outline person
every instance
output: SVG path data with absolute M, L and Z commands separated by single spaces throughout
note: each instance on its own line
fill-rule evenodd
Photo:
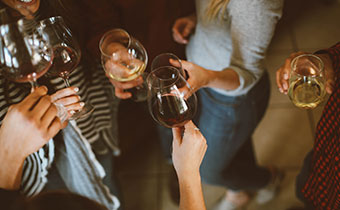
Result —
M 43 191 L 59 189 L 66 189 L 98 201 L 110 209 L 118 209 L 120 203 L 116 196 L 119 196 L 118 188 L 114 182 L 114 175 L 112 171 L 113 163 L 113 154 L 118 154 L 117 113 L 119 101 L 114 95 L 114 88 L 106 77 L 104 71 L 98 61 L 100 61 L 98 45 L 100 37 L 107 29 L 119 25 L 117 13 L 113 4 L 107 1 L 83 1 L 81 5 L 76 1 L 65 1 L 61 0 L 43 1 L 37 0 L 31 1 L 1 0 L 1 6 L 9 10 L 15 17 L 32 16 L 38 21 L 53 16 L 61 15 L 79 42 L 82 54 L 80 63 L 70 76 L 71 87 L 56 95 L 51 95 L 57 90 L 65 88 L 65 85 L 61 78 L 50 78 L 42 77 L 37 81 L 42 85 L 47 86 L 49 95 L 69 106 L 69 112 L 81 109 L 84 103 L 91 103 L 94 107 L 94 111 L 85 117 L 70 121 L 66 127 L 56 135 L 47 135 L 43 128 L 47 126 L 48 121 L 44 121 L 37 128 L 44 137 L 31 153 L 25 153 L 18 157 L 17 161 L 21 161 L 21 167 L 14 169 L 17 175 L 16 183 L 13 187 L 18 190 L 26 196 L 31 197 Z M 1 74 L 0 87 L 1 122 L 5 123 L 4 119 L 13 112 L 9 107 L 21 101 L 27 102 L 30 90 L 26 85 L 7 81 Z M 22 121 L 18 118 L 11 125 L 16 127 L 6 127 L 2 124 L 1 129 L 5 133 L 12 132 L 21 126 Z M 36 119 L 31 116 L 31 112 L 27 113 L 31 126 L 36 126 Z M 22 155 L 28 155 L 22 164 Z M 19 112 L 14 108 L 15 113 Z M 37 138 L 38 134 L 32 137 Z
M 256 1 L 248 0 L 214 0 L 204 1 L 196 1 L 196 14 L 177 19 L 172 28 L 174 40 L 181 44 L 186 44 L 186 56 L 189 61 L 182 61 L 182 66 L 188 73 L 188 82 L 191 88 L 198 93 L 199 109 L 195 120 L 206 138 L 209 146 L 207 153 L 202 163 L 201 170 L 202 180 L 208 183 L 228 188 L 225 197 L 216 205 L 214 209 L 234 209 L 243 207 L 251 199 L 246 191 L 258 191 L 257 196 L 258 202 L 263 203 L 271 199 L 279 182 L 282 178 L 282 174 L 272 166 L 271 169 L 260 167 L 256 164 L 251 135 L 263 116 L 268 104 L 270 89 L 268 75 L 265 69 L 264 62 L 266 50 L 274 33 L 275 27 L 282 14 L 283 0 L 260 0 Z M 171 143 L 170 137 L 166 138 L 164 134 L 170 132 L 161 130 L 161 136 L 164 149 L 169 159 Z M 122 91 L 115 94 L 121 98 L 128 98 L 132 96 Z M 125 87 L 114 84 L 116 88 L 125 89 Z M 131 82 L 123 85 L 127 85 L 136 85 Z
M 92 200 L 77 194 L 65 191 L 47 191 L 30 198 L 24 198 L 21 194 L 16 191 L 11 190 L 13 186 L 18 182 L 13 178 L 13 174 L 17 174 L 18 169 L 25 158 L 25 154 L 29 154 L 38 149 L 40 145 L 44 144 L 44 141 L 40 141 L 39 138 L 23 139 L 19 137 L 13 139 L 18 140 L 13 142 L 11 138 L 0 138 L 0 160 L 2 173 L 0 175 L 0 204 L 7 209 L 17 210 L 26 209 L 33 209 L 37 210 L 42 209 L 99 209 L 108 209 Z M 173 162 L 178 175 L 181 195 L 180 210 L 206 210 L 202 192 L 199 168 L 207 148 L 206 140 L 194 123 L 190 121 L 182 128 L 173 128 Z M 46 89 L 42 87 L 27 97 L 32 107 L 33 112 L 40 108 L 40 104 L 34 105 L 37 100 L 46 96 Z M 5 120 L 7 126 L 15 127 L 10 124 L 12 119 L 16 109 L 21 109 L 23 105 L 27 114 L 30 107 L 23 101 L 13 107 L 8 115 L 9 120 Z M 57 130 L 52 128 L 47 133 L 47 137 L 54 135 Z M 32 130 L 32 136 L 36 136 L 39 132 L 39 126 Z M 18 141 L 26 146 L 16 150 Z M 17 156 L 21 157 L 21 161 L 17 161 Z M 42 115 L 35 115 L 39 119 Z M 6 134 L 0 133 L 0 137 Z M 29 115 L 22 115 L 25 118 Z M 10 168 L 13 170 L 8 170 Z
M 228 189 L 224 197 L 215 205 L 213 209 L 237 209 L 246 205 L 250 199 L 248 191 L 257 191 L 256 199 L 258 203 L 265 203 L 272 198 L 283 176 L 281 172 L 273 166 L 266 168 L 257 166 L 252 141 L 252 134 L 263 116 L 268 105 L 270 88 L 268 75 L 264 65 L 265 54 L 274 32 L 276 25 L 282 14 L 283 0 L 261 0 L 257 1 L 247 0 L 229 0 L 219 1 L 215 0 L 205 1 L 196 1 L 196 13 L 186 17 L 180 18 L 175 22 L 172 30 L 174 40 L 182 44 L 186 44 L 186 56 L 188 61 L 182 61 L 183 68 L 188 72 L 189 77 L 188 82 L 193 90 L 197 92 L 200 105 L 196 121 L 207 141 L 209 146 L 207 153 L 202 163 L 201 171 L 203 181 L 210 184 L 222 186 Z
M 339 173 L 338 162 L 340 158 L 339 147 L 340 140 L 339 117 L 339 103 L 340 85 L 339 81 L 340 71 L 340 42 L 329 48 L 314 53 L 324 62 L 325 84 L 325 88 L 327 93 L 331 94 L 328 99 L 316 128 L 314 144 L 312 149 L 306 156 L 302 167 L 299 174 L 296 179 L 296 196 L 305 203 L 305 208 L 309 210 L 340 209 L 339 198 L 340 193 L 339 180 Z M 297 52 L 291 54 L 286 60 L 284 64 L 277 70 L 276 77 L 276 83 L 281 93 L 287 94 L 289 88 L 290 66 L 291 61 L 297 56 L 306 52 Z

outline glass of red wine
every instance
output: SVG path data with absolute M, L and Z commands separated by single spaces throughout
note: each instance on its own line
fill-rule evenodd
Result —
M 151 114 L 155 121 L 164 126 L 169 128 L 176 127 L 181 127 L 195 116 L 197 108 L 197 98 L 195 94 L 190 87 L 179 70 L 172 66 L 167 66 L 163 67 L 160 67 L 154 70 L 149 74 L 147 78 L 148 90 L 148 96 L 147 98 L 149 110 Z
M 101 59 L 102 65 L 108 77 L 117 81 L 124 82 L 131 81 L 137 78 L 142 75 L 144 79 L 146 74 L 144 72 L 147 65 L 148 57 L 147 53 L 144 47 L 138 40 L 133 37 L 126 31 L 120 28 L 116 28 L 106 32 L 102 37 L 99 44 L 99 48 L 101 52 Z M 132 93 L 132 100 L 137 101 L 145 101 L 146 97 L 147 88 L 145 82 L 143 85 L 133 88 L 126 90 Z
M 24 83 L 29 82 L 31 85 L 31 91 L 38 87 L 37 80 L 39 78 L 46 73 L 52 64 L 53 56 L 53 52 L 50 47 L 45 41 L 37 30 L 31 30 L 29 34 L 25 29 L 21 18 L 19 21 L 8 24 L 4 24 L 0 26 L 0 68 L 3 76 L 9 80 L 20 83 Z M 58 116 L 62 122 L 66 119 L 67 115 L 66 109 L 62 106 L 55 104 L 58 110 Z
M 157 55 L 153 60 L 151 66 L 151 70 L 154 70 L 160 67 L 172 67 L 178 69 L 178 71 L 183 75 L 181 76 L 185 76 L 185 73 L 182 67 L 182 65 L 181 61 L 175 54 L 171 53 L 164 53 Z
M 46 76 L 51 77 L 59 77 L 63 79 L 66 87 L 70 87 L 69 77 L 71 73 L 75 70 L 78 65 L 80 61 L 81 55 L 81 51 L 78 43 L 71 31 L 66 25 L 62 17 L 60 16 L 54 16 L 40 21 L 38 27 L 37 25 L 37 30 L 41 32 L 44 38 L 48 43 L 51 46 L 54 56 L 52 65 L 46 74 Z M 79 111 L 75 112 L 70 119 L 76 119 L 87 116 L 89 114 L 94 110 L 93 106 L 89 103 L 85 103 L 84 107 Z

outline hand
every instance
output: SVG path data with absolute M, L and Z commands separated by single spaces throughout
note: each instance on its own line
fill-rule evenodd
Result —
M 187 177 L 191 175 L 199 173 L 199 169 L 205 153 L 207 148 L 206 140 L 199 130 L 197 128 L 191 120 L 184 127 L 184 131 L 180 128 L 173 128 L 173 150 L 172 157 L 174 166 L 178 175 L 179 179 Z M 183 131 L 183 136 L 181 135 Z
M 79 90 L 79 88 L 77 87 L 69 87 L 57 91 L 57 92 L 51 95 L 52 102 L 64 106 L 67 110 L 68 114 L 67 118 L 63 124 L 63 129 L 67 124 L 67 119 L 69 119 L 75 112 L 76 111 L 81 110 L 85 104 L 84 102 L 80 102 L 80 96 L 76 94 Z
M 290 55 L 285 61 L 284 65 L 283 65 L 277 70 L 276 75 L 276 82 L 280 92 L 286 94 L 287 94 L 289 87 L 289 82 L 291 67 L 291 63 L 294 58 L 300 55 L 304 54 L 308 54 L 310 53 L 302 52 L 295 52 Z M 334 89 L 335 80 L 334 72 L 331 59 L 330 58 L 327 54 L 318 54 L 315 56 L 317 56 L 322 60 L 324 64 L 325 76 L 326 81 L 325 88 L 327 93 L 331 94 Z
M 189 35 L 192 33 L 196 26 L 196 21 L 197 23 L 196 16 L 194 15 L 190 15 L 192 16 L 189 16 L 177 19 L 174 24 L 172 28 L 173 35 L 173 39 L 180 44 L 187 44 Z
M 208 86 L 212 78 L 211 75 L 212 77 L 211 71 L 208 70 L 200 66 L 190 62 L 183 60 L 182 61 L 182 68 L 186 71 L 187 71 L 189 77 L 187 81 L 189 84 L 193 92 L 195 92 L 202 87 L 204 87 Z M 175 64 L 172 65 L 176 66 Z
M 115 94 L 118 98 L 123 99 L 127 99 L 132 97 L 132 94 L 123 90 L 128 89 L 139 86 L 143 84 L 143 80 L 142 76 L 140 76 L 134 80 L 126 82 L 120 82 L 116 80 L 112 79 L 109 77 L 108 77 L 111 83 L 115 88 Z
M 24 159 L 29 155 L 37 151 L 49 141 L 53 137 L 54 137 L 61 128 L 61 123 L 58 117 L 56 118 L 57 110 L 52 101 L 51 97 L 47 93 L 47 87 L 41 86 L 19 103 L 14 105 L 10 106 L 0 129 L 0 148 L 5 150 L 11 153 L 15 153 L 15 157 Z

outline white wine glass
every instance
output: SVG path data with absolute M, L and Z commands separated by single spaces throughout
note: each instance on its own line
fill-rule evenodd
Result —
M 304 54 L 298 56 L 292 60 L 291 65 L 291 69 L 289 83 L 288 95 L 294 105 L 300 108 L 308 109 L 312 109 L 319 105 L 323 100 L 326 94 L 325 88 L 324 69 L 324 64 L 321 59 L 317 56 L 312 54 Z
M 146 51 L 144 47 L 138 40 L 133 37 L 129 35 L 129 33 L 122 29 L 112 29 L 104 34 L 101 39 L 99 44 L 99 48 L 101 53 L 101 59 L 102 65 L 106 73 L 111 79 L 123 82 L 131 81 L 135 79 L 143 74 L 146 68 L 148 60 L 148 56 Z M 133 88 L 126 90 L 132 93 L 132 99 L 135 101 L 141 101 L 146 98 L 146 87 L 144 82 L 144 85 Z

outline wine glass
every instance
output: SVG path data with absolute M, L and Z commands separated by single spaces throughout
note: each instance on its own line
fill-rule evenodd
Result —
M 291 63 L 291 69 L 289 83 L 288 95 L 292 101 L 294 105 L 301 108 L 310 109 L 314 108 L 320 104 L 323 100 L 326 93 L 325 88 L 324 69 L 324 65 L 321 59 L 315 55 L 311 54 L 303 54 L 293 59 Z
M 147 98 L 149 110 L 151 114 L 155 121 L 164 126 L 169 128 L 176 127 L 181 127 L 190 120 L 192 120 L 196 113 L 197 107 L 197 98 L 195 94 L 190 87 L 180 72 L 175 67 L 169 66 L 164 67 L 160 67 L 154 70 L 149 74 L 147 78 L 148 90 L 148 98 Z
M 181 74 L 181 75 L 187 79 L 188 76 L 186 74 L 182 67 L 182 63 L 181 61 L 175 54 L 171 53 L 164 53 L 157 55 L 153 60 L 151 66 L 151 71 L 156 69 L 160 67 L 173 67 L 177 69 Z
M 53 53 L 51 49 L 48 45 L 42 38 L 41 34 L 37 31 L 31 31 L 29 34 L 25 31 L 22 19 L 14 23 L 4 24 L 0 26 L 0 68 L 3 76 L 12 81 L 20 83 L 30 82 L 31 86 L 31 92 L 38 86 L 37 79 L 44 75 L 51 66 L 53 58 Z M 58 116 L 62 122 L 67 119 L 67 113 L 64 107 L 55 104 L 58 110 Z
M 101 52 L 101 59 L 102 65 L 107 75 L 111 78 L 118 81 L 122 82 L 131 81 L 143 74 L 147 65 L 148 58 L 147 53 L 145 49 L 141 43 L 133 37 L 128 34 L 129 33 L 122 29 L 112 29 L 104 34 L 101 39 L 99 44 L 99 48 Z M 132 99 L 136 101 L 142 101 L 146 99 L 146 91 L 142 91 L 147 89 L 145 82 L 143 85 L 138 87 L 129 89 L 132 94 Z M 145 73 L 144 76 L 145 79 Z
M 66 25 L 62 17 L 60 16 L 54 16 L 40 21 L 38 27 L 37 25 L 37 30 L 41 32 L 44 38 L 49 44 L 52 48 L 54 56 L 52 65 L 46 74 L 46 76 L 51 77 L 59 77 L 63 79 L 65 83 L 66 87 L 70 87 L 69 78 L 72 71 L 76 69 L 80 61 L 81 55 L 81 51 L 77 41 L 72 34 L 70 29 Z M 84 107 L 79 111 L 75 112 L 70 119 L 76 119 L 87 116 L 89 114 L 94 110 L 93 106 L 89 103 L 85 103 Z

